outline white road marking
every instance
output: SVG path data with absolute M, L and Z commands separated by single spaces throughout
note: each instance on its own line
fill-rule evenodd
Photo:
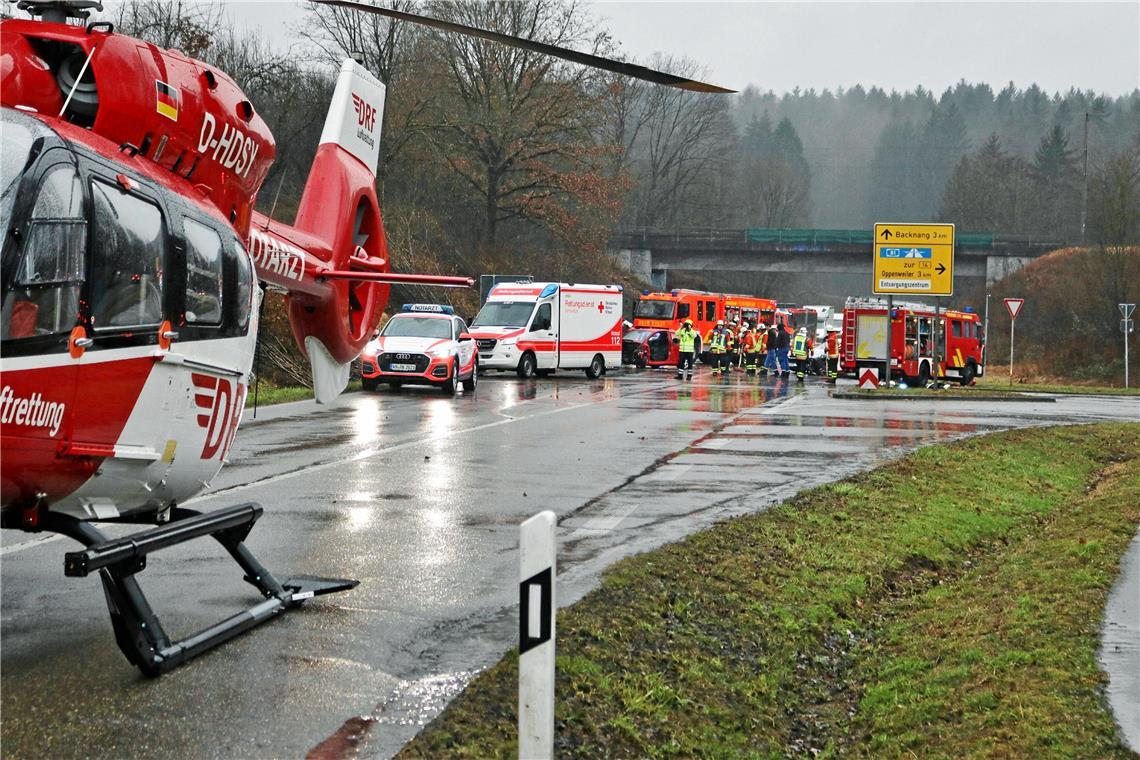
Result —
M 673 481 L 679 478 L 691 469 L 693 465 L 671 465 L 664 468 L 662 473 L 658 479 L 662 481 Z
M 64 537 L 59 534 L 50 534 L 6 546 L 0 547 L 0 556 L 6 556 L 62 538 Z
M 582 537 L 589 534 L 605 533 L 613 530 L 627 517 L 638 508 L 635 502 L 625 506 L 608 509 L 601 514 L 592 518 L 570 535 L 569 540 Z
M 770 405 L 766 405 L 760 413 L 764 415 L 779 414 L 788 407 L 796 404 L 802 402 L 805 397 L 802 395 L 796 395 Z

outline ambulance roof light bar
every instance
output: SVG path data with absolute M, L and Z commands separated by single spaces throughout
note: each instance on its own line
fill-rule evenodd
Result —
M 455 313 L 453 307 L 449 305 L 431 304 L 410 304 L 403 304 L 402 311 L 405 312 L 431 313 L 437 313 L 453 315 Z
M 539 295 L 540 298 L 544 298 L 549 297 L 555 294 L 558 290 L 558 285 L 554 283 L 550 283 L 545 286 L 542 290 Z

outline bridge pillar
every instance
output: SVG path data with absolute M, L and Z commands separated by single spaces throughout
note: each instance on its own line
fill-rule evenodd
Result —
M 635 277 L 647 283 L 654 283 L 652 264 L 652 251 L 648 249 L 634 249 L 626 248 L 616 250 L 613 255 L 617 266 L 629 272 Z M 662 271 L 661 276 L 663 288 L 664 273 Z
M 992 256 L 986 256 L 986 286 L 991 285 L 1020 270 L 1033 261 L 1035 257 L 1001 256 Z

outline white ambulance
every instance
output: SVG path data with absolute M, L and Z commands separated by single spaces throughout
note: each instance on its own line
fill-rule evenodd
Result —
M 609 367 L 619 367 L 621 362 L 622 318 L 622 286 L 519 282 L 497 284 L 491 290 L 483 307 L 471 323 L 469 331 L 478 345 L 480 371 L 491 369 L 514 370 L 521 377 L 544 376 L 557 369 L 583 369 L 589 378 L 597 378 Z

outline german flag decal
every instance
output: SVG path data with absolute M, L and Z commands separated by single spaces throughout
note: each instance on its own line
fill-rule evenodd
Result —
M 156 109 L 158 113 L 174 121 L 178 120 L 179 107 L 180 101 L 180 90 L 164 82 L 156 80 Z

